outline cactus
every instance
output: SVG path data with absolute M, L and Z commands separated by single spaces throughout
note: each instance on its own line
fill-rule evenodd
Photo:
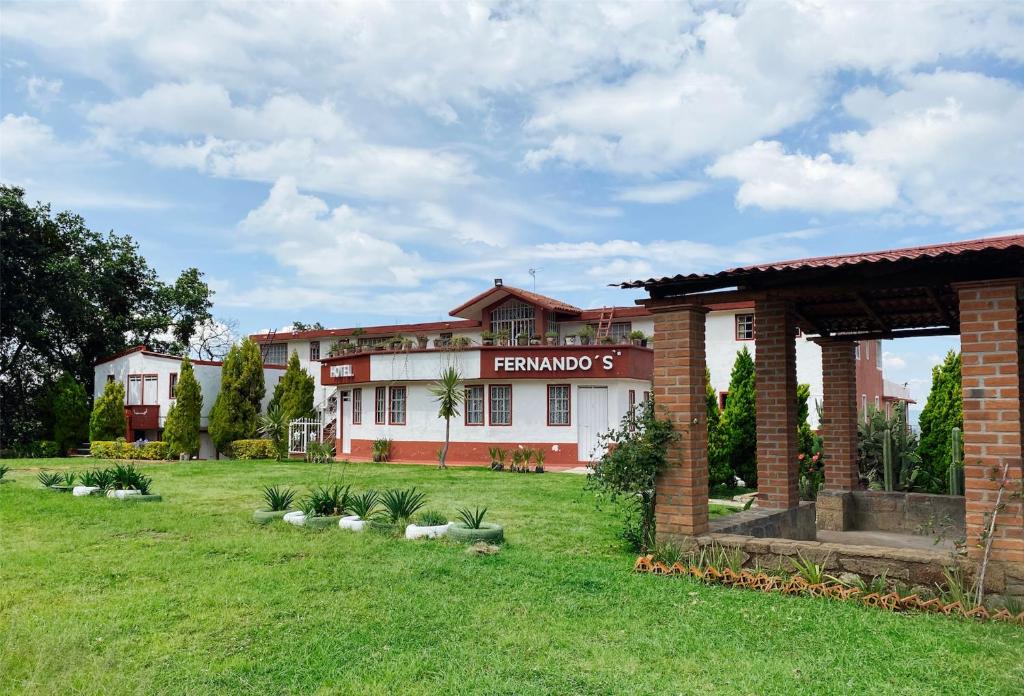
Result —
M 894 478 L 892 444 L 892 435 L 891 430 L 887 429 L 883 433 L 883 470 L 884 490 L 891 493 L 894 489 Z
M 952 455 L 948 472 L 948 488 L 949 495 L 963 495 L 962 475 L 962 434 L 960 428 L 953 427 L 951 434 L 951 451 Z

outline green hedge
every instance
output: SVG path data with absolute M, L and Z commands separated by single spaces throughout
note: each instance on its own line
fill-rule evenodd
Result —
M 243 460 L 264 459 L 276 459 L 277 455 L 273 443 L 270 439 L 245 439 L 243 440 L 236 440 L 231 443 L 232 454 L 235 459 Z
M 168 443 L 161 441 L 149 442 L 138 446 L 122 441 L 92 441 L 91 446 L 91 456 L 95 458 L 108 459 L 160 460 L 168 458 Z

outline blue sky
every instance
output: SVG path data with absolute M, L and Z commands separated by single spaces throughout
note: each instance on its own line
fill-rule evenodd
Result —
M 168 279 L 196 264 L 216 290 L 215 315 L 237 320 L 243 333 L 302 321 L 341 325 L 436 319 L 498 277 L 531 288 L 530 268 L 537 269 L 537 290 L 585 306 L 628 304 L 639 295 L 606 287 L 609 282 L 683 272 L 710 271 L 747 263 L 1019 232 L 1024 226 L 1024 10 L 1020 3 L 563 3 L 338 3 L 4 3 L 0 141 L 0 179 L 25 187 L 29 197 L 82 213 L 92 227 L 132 234 L 151 263 Z M 956 340 L 923 339 L 885 345 L 887 375 L 924 398 L 929 368 Z

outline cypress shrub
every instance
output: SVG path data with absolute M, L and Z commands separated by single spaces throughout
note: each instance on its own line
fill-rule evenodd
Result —
M 97 399 L 92 412 L 89 425 L 89 435 L 91 441 L 113 440 L 125 436 L 126 423 L 124 410 L 125 400 L 124 385 L 116 381 L 106 382 L 102 395 Z

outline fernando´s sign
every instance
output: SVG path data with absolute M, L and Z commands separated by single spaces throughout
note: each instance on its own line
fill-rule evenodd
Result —
M 548 356 L 494 356 L 493 361 L 495 373 L 528 372 L 590 372 L 596 364 L 604 370 L 612 370 L 614 366 L 614 355 L 610 354 L 591 356 L 586 355 L 578 356 L 570 355 Z

